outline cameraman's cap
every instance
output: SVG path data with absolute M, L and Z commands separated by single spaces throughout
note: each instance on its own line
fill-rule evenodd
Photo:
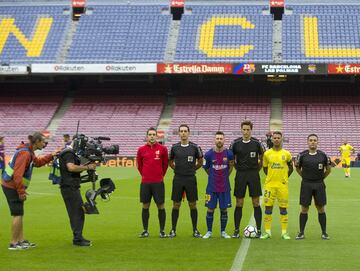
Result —
M 33 143 L 34 143 L 39 140 L 40 141 L 45 141 L 45 138 L 43 134 L 39 132 L 37 132 L 33 133 L 34 134 L 28 136 L 28 139 Z

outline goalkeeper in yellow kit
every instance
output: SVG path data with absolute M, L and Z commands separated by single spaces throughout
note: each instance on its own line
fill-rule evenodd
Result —
M 259 239 L 267 239 L 271 238 L 272 213 L 274 202 L 277 199 L 280 211 L 280 218 L 282 233 L 282 239 L 288 240 L 290 237 L 287 231 L 288 223 L 288 215 L 287 211 L 288 205 L 288 177 L 292 174 L 293 170 L 292 157 L 289 151 L 282 148 L 283 137 L 281 132 L 274 132 L 272 137 L 273 145 L 272 149 L 267 150 L 264 154 L 263 161 L 263 169 L 266 175 L 264 190 L 264 196 L 265 210 L 264 223 L 265 231 Z
M 339 151 L 342 157 L 342 166 L 344 169 L 346 179 L 348 177 L 350 177 L 350 165 L 351 151 L 354 155 L 355 151 L 355 150 L 349 143 L 348 145 L 347 140 L 344 140 L 344 144 L 339 147 Z

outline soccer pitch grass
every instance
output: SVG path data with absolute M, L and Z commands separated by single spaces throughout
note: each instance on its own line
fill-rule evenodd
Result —
M 112 177 L 117 187 L 109 202 L 98 201 L 99 215 L 86 216 L 84 236 L 94 242 L 91 248 L 77 247 L 72 246 L 72 236 L 67 215 L 58 186 L 53 185 L 47 179 L 49 169 L 35 169 L 28 199 L 25 205 L 24 230 L 26 238 L 38 244 L 36 248 L 23 251 L 9 251 L 7 247 L 9 242 L 11 220 L 3 192 L 0 193 L 0 270 L 87 270 L 229 270 L 243 239 L 220 239 L 220 228 L 219 209 L 216 210 L 213 229 L 214 237 L 208 240 L 192 238 L 191 222 L 187 202 L 183 203 L 180 213 L 176 239 L 160 239 L 156 205 L 151 205 L 149 226 L 150 238 L 140 240 L 137 235 L 142 231 L 141 216 L 141 206 L 139 202 L 139 189 L 140 177 L 134 168 L 101 168 L 97 171 L 101 177 Z M 359 270 L 360 262 L 358 254 L 360 250 L 359 219 L 360 201 L 360 169 L 352 169 L 352 177 L 345 180 L 342 169 L 334 169 L 326 181 L 328 197 L 327 214 L 329 241 L 323 241 L 320 237 L 320 229 L 315 208 L 311 206 L 306 231 L 306 240 L 294 241 L 298 228 L 300 178 L 295 171 L 290 179 L 289 232 L 293 240 L 281 240 L 278 207 L 274 208 L 273 229 L 273 237 L 269 240 L 251 240 L 242 270 Z M 202 169 L 198 172 L 199 199 L 198 205 L 199 215 L 199 231 L 204 234 L 206 230 L 204 195 L 207 179 L 205 173 Z M 169 169 L 166 179 L 166 208 L 167 214 L 166 233 L 171 229 L 171 208 L 172 204 L 170 199 L 172 174 Z M 246 196 L 241 229 L 247 225 L 252 214 L 251 200 Z M 227 231 L 230 235 L 233 230 L 233 207 L 229 211 L 229 220 Z M 82 188 L 83 192 L 91 186 L 86 184 Z M 233 175 L 230 182 L 233 187 Z

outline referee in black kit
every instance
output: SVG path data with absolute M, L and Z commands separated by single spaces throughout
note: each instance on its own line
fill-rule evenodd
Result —
M 326 240 L 330 239 L 326 231 L 326 216 L 325 212 L 326 198 L 326 193 L 324 179 L 330 174 L 331 168 L 331 162 L 329 157 L 323 152 L 317 149 L 318 143 L 318 136 L 315 134 L 310 134 L 307 138 L 308 149 L 300 153 L 297 157 L 295 163 L 296 169 L 298 173 L 302 178 L 300 194 L 300 198 L 301 212 L 299 218 L 300 230 L 295 240 L 301 240 L 305 238 L 304 232 L 306 223 L 308 218 L 308 214 L 309 206 L 311 205 L 312 197 L 314 197 L 315 205 L 318 211 L 318 218 L 322 232 L 321 239 Z
M 170 239 L 176 237 L 176 227 L 179 215 L 179 211 L 183 193 L 185 192 L 189 204 L 193 230 L 193 237 L 198 238 L 203 237 L 197 229 L 198 212 L 196 206 L 196 202 L 198 199 L 197 183 L 195 174 L 197 169 L 203 166 L 203 154 L 201 148 L 196 144 L 189 141 L 190 127 L 185 124 L 181 124 L 178 130 L 180 138 L 180 142 L 172 146 L 169 159 L 169 166 L 174 170 L 175 176 L 174 174 L 172 193 L 173 206 L 172 213 L 172 228 L 169 234 Z
M 261 234 L 261 229 L 262 213 L 260 205 L 260 197 L 262 194 L 259 171 L 262 166 L 262 160 L 265 149 L 259 140 L 251 136 L 253 124 L 250 120 L 244 120 L 241 124 L 241 131 L 243 136 L 233 141 L 229 149 L 233 152 L 235 159 L 236 176 L 235 179 L 234 195 L 236 198 L 236 207 L 234 213 L 234 219 L 235 229 L 232 238 L 240 238 L 240 232 L 239 228 L 242 216 L 242 210 L 247 186 L 249 189 L 249 194 L 252 198 L 252 202 L 254 209 L 254 216 L 257 227 L 257 239 Z

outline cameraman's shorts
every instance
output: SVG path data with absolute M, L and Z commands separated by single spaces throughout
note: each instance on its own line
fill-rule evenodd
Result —
M 23 216 L 24 214 L 24 201 L 21 201 L 17 192 L 15 189 L 12 189 L 2 186 L 2 188 L 8 203 L 11 215 L 12 216 Z
M 156 204 L 163 204 L 164 202 L 165 196 L 165 192 L 164 183 L 162 182 L 158 182 L 154 183 L 141 183 L 140 186 L 140 202 L 145 203 L 149 203 L 151 202 L 151 198 L 153 197 Z

